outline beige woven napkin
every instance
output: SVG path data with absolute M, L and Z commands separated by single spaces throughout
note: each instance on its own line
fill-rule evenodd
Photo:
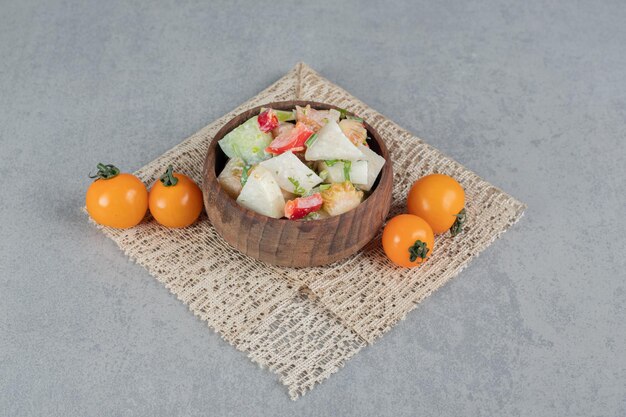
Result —
M 359 114 L 381 134 L 392 155 L 395 175 L 391 216 L 403 212 L 407 191 L 413 181 L 426 174 L 436 172 L 450 174 L 461 182 L 466 191 L 468 221 L 464 233 L 452 239 L 447 236 L 437 238 L 433 256 L 421 268 L 399 269 L 386 260 L 379 239 L 374 239 L 364 250 L 345 260 L 326 267 L 299 269 L 279 267 L 264 264 L 240 254 L 221 239 L 204 215 L 194 226 L 181 230 L 163 228 L 153 221 L 145 221 L 135 228 L 126 230 L 101 228 L 130 257 L 145 268 L 231 345 L 247 354 L 250 359 L 278 374 L 294 399 L 334 373 L 352 356 L 390 329 L 425 297 L 456 275 L 478 254 L 521 217 L 525 206 L 403 129 L 342 89 L 320 76 L 302 62 L 275 83 L 236 109 L 210 124 L 135 173 L 149 186 L 169 164 L 200 182 L 205 153 L 214 134 L 230 119 L 244 110 L 269 102 L 298 99 L 331 103 Z

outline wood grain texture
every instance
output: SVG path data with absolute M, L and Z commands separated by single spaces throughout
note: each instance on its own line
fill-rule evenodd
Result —
M 325 110 L 338 107 L 322 103 L 307 101 L 284 101 L 286 102 L 269 103 L 249 110 L 237 116 L 223 126 L 214 137 L 208 149 L 203 172 L 204 180 L 202 184 L 206 211 L 211 222 L 217 231 L 228 243 L 241 252 L 251 257 L 270 264 L 294 267 L 306 267 L 324 265 L 340 260 L 355 253 L 376 236 L 388 214 L 391 202 L 393 179 L 392 164 L 389 153 L 383 141 L 376 131 L 365 120 L 364 124 L 368 132 L 368 144 L 376 152 L 385 158 L 386 162 L 370 195 L 355 209 L 341 215 L 314 221 L 299 221 L 271 218 L 257 213 L 241 206 L 224 191 L 217 181 L 217 177 L 226 164 L 227 158 L 218 145 L 218 141 L 235 128 L 250 118 L 259 114 L 261 106 L 282 110 L 292 110 L 296 105 L 303 106 L 309 104 L 316 109 Z

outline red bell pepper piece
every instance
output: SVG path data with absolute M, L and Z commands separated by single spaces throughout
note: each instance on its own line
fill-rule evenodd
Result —
M 283 135 L 282 134 L 276 137 L 269 145 L 266 149 L 266 152 L 271 153 L 276 155 L 281 154 L 289 150 L 296 152 L 304 150 L 306 140 L 314 133 L 305 123 L 297 122 L 295 128 Z
M 277 116 L 272 109 L 267 109 L 260 113 L 257 119 L 259 126 L 260 130 L 264 132 L 268 132 L 274 129 L 279 125 L 279 121 Z
M 317 211 L 322 207 L 323 201 L 320 193 L 315 193 L 310 196 L 297 198 L 286 202 L 285 209 L 285 217 L 291 220 L 301 219 L 310 213 Z

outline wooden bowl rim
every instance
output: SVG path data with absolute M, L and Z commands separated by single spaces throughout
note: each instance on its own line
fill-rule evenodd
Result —
M 381 183 L 389 177 L 392 182 L 392 163 L 389 152 L 383 139 L 373 127 L 363 118 L 364 125 L 369 134 L 377 143 L 381 151 L 381 155 L 385 160 L 385 164 L 379 175 L 376 186 L 369 196 L 354 209 L 340 215 L 312 221 L 294 220 L 283 218 L 278 219 L 263 215 L 238 204 L 220 185 L 215 170 L 218 141 L 241 124 L 232 127 L 228 126 L 236 119 L 241 118 L 245 115 L 249 115 L 246 120 L 258 114 L 261 108 L 271 108 L 283 111 L 286 106 L 290 107 L 311 105 L 314 109 L 326 110 L 331 109 L 342 110 L 342 108 L 331 104 L 313 101 L 295 100 L 272 102 L 254 107 L 238 114 L 225 123 L 215 135 L 209 146 L 205 160 L 205 173 L 208 177 L 208 183 L 216 184 L 217 191 L 219 195 L 214 197 L 228 200 L 230 206 L 254 217 L 269 222 L 286 222 L 301 229 L 304 224 L 307 229 L 313 225 L 336 224 L 350 216 L 358 216 L 368 211 L 378 198 L 378 193 Z M 351 112 L 346 112 L 350 115 L 355 115 Z M 207 166 L 212 161 L 212 167 Z

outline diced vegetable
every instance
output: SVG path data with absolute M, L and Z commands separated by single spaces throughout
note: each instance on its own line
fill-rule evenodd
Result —
M 279 124 L 279 120 L 274 110 L 268 109 L 261 112 L 258 117 L 258 121 L 260 130 L 264 132 L 269 132 L 276 128 Z
M 243 187 L 247 181 L 248 177 L 249 177 L 249 173 L 252 167 L 248 165 L 247 165 L 242 168 L 241 182 L 240 180 L 242 188 Z
M 280 188 L 270 171 L 261 166 L 256 166 L 250 171 L 248 179 L 237 199 L 238 203 L 243 206 L 260 214 L 275 218 L 281 218 L 284 214 L 285 201 Z
M 305 159 L 310 160 L 332 160 L 337 159 L 354 161 L 364 158 L 363 154 L 344 134 L 337 123 L 331 120 L 323 127 L 319 130 L 317 138 L 306 150 L 305 155 Z
M 326 190 L 330 188 L 331 186 L 331 184 L 320 184 L 320 185 L 313 188 L 307 193 L 307 196 L 310 195 L 317 193 L 321 193 L 321 192 Z
M 260 163 L 261 166 L 269 170 L 275 178 L 281 188 L 289 192 L 297 194 L 303 194 L 311 190 L 313 187 L 322 182 L 322 179 L 312 170 L 308 167 L 296 156 L 290 151 L 287 152 Z
M 331 184 L 330 188 L 321 192 L 323 203 L 323 209 L 332 216 L 340 215 L 357 207 L 362 201 L 364 194 L 362 191 L 356 190 L 353 184 L 349 182 Z
M 314 132 L 321 128 L 321 124 L 319 123 L 311 116 L 317 112 L 318 110 L 312 109 L 308 106 L 304 107 L 296 106 L 296 119 L 297 121 L 306 125 Z
M 261 131 L 258 121 L 258 117 L 255 116 L 233 130 L 226 135 L 219 142 L 220 147 L 229 158 L 240 157 L 247 165 L 253 165 L 272 156 L 265 152 L 265 148 L 269 145 L 272 140 L 271 134 Z
M 277 116 L 280 122 L 284 122 L 296 120 L 295 113 L 293 110 L 289 111 L 277 110 L 275 110 Z
M 346 181 L 350 181 L 350 174 L 352 163 L 352 161 L 344 161 L 343 164 L 343 169 L 344 177 Z M 245 168 L 244 171 L 245 173 Z
M 329 120 L 332 120 L 338 123 L 340 120 L 340 116 L 341 114 L 339 110 L 333 109 L 329 109 L 328 112 Z
M 310 213 L 317 211 L 322 207 L 323 201 L 320 193 L 316 193 L 306 197 L 300 197 L 293 200 L 289 201 L 285 204 L 285 217 L 292 220 L 299 219 L 304 217 Z
M 300 151 L 305 149 L 304 143 L 314 132 L 305 125 L 305 124 L 298 122 L 295 127 L 295 128 L 278 136 L 267 146 L 266 151 L 269 153 L 278 155 L 289 150 L 295 152 Z
M 236 157 L 228 160 L 226 165 L 219 175 L 217 179 L 220 185 L 229 196 L 236 199 L 241 191 L 242 187 L 242 175 L 245 164 L 241 158 Z
M 354 145 L 358 145 L 366 143 L 367 132 L 362 122 L 356 119 L 344 119 L 339 122 L 339 126 L 344 134 Z
M 340 112 L 334 109 L 328 110 L 320 110 L 312 109 L 309 104 L 304 108 L 296 105 L 296 120 L 305 124 L 312 130 L 316 132 L 330 120 L 338 122 L 340 117 Z
M 281 122 L 279 124 L 272 132 L 273 137 L 275 138 L 281 135 L 285 135 L 295 128 L 295 126 L 293 123 Z
M 330 216 L 327 212 L 322 209 L 318 209 L 320 210 L 310 213 L 302 219 L 308 221 L 313 220 L 320 220 L 325 219 L 330 217 Z
M 350 181 L 354 184 L 367 184 L 368 178 L 368 163 L 364 160 L 359 160 L 346 163 L 342 161 L 338 161 L 329 165 L 324 161 L 320 161 L 319 166 L 320 170 L 328 172 L 328 174 L 324 180 L 324 182 L 331 183 Z M 346 177 L 346 173 L 349 175 Z
M 281 122 L 286 122 L 296 120 L 295 110 L 288 111 L 272 109 L 276 115 L 280 123 Z M 261 112 L 262 112 L 268 109 L 263 107 L 262 109 L 261 107 Z
M 305 141 L 305 146 L 308 147 L 312 145 L 315 141 L 317 138 L 317 133 L 316 133 L 312 135 Z
M 361 145 L 360 144 L 359 149 L 364 155 L 367 162 L 367 182 L 360 185 L 360 188 L 366 191 L 370 190 L 374 184 L 386 161 L 383 157 L 379 155 L 368 147 Z

